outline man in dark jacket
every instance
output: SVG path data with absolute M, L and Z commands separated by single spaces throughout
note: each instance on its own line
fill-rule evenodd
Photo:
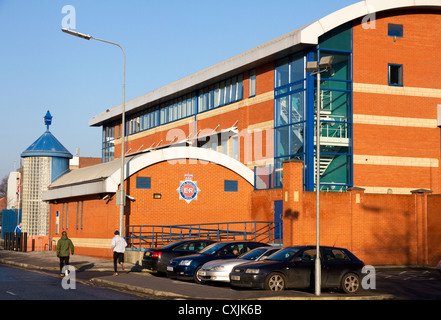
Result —
M 74 246 L 72 242 L 67 236 L 66 230 L 62 232 L 62 237 L 58 240 L 57 245 L 57 257 L 59 257 L 60 261 L 60 276 L 64 276 L 63 272 L 63 267 L 69 265 L 69 261 L 70 253 L 70 251 L 73 256 L 74 252 Z

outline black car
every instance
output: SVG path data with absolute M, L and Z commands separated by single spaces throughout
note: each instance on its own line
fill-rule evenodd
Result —
M 240 265 L 234 268 L 230 274 L 230 285 L 239 287 L 258 288 L 276 291 L 284 290 L 286 288 L 294 288 L 298 289 L 313 288 L 315 282 L 314 278 L 315 268 L 316 246 L 296 246 L 286 248 L 270 256 L 266 259 L 262 261 L 252 262 Z M 347 293 L 355 293 L 360 289 L 361 270 L 365 264 L 345 248 L 325 247 L 320 246 L 321 266 L 321 288 L 338 288 Z
M 248 251 L 261 246 L 265 246 L 268 245 L 260 242 L 246 241 L 232 241 L 228 242 L 220 242 L 214 243 L 201 250 L 198 254 L 177 258 L 170 260 L 167 266 L 167 277 L 176 278 L 186 280 L 193 280 L 198 283 L 200 283 L 200 279 L 198 277 L 197 272 L 202 266 L 206 262 L 218 259 L 233 259 Z
M 197 253 L 203 249 L 207 246 L 217 241 L 212 240 L 203 239 L 188 239 L 170 243 L 161 247 L 150 248 L 145 250 L 143 257 L 142 264 L 143 268 L 165 274 L 166 270 L 167 263 L 172 259 L 177 257 L 189 255 Z

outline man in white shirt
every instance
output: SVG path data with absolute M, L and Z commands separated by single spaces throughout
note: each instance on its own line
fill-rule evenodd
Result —
M 113 239 L 112 240 L 111 249 L 113 250 L 114 274 L 116 276 L 118 275 L 117 270 L 117 262 L 121 265 L 123 270 L 125 270 L 124 261 L 124 254 L 127 243 L 124 238 L 119 235 L 119 231 L 115 231 L 114 235 L 115 235 Z

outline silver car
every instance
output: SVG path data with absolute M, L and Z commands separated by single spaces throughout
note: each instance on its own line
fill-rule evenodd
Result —
M 216 260 L 205 263 L 202 267 L 198 272 L 198 276 L 201 282 L 215 281 L 224 282 L 230 282 L 229 275 L 233 268 L 237 265 L 254 261 L 263 260 L 283 248 L 279 247 L 267 246 L 269 247 L 259 247 L 241 255 L 236 259 Z

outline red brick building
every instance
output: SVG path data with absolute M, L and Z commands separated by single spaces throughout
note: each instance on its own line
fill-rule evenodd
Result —
M 351 5 L 308 25 L 204 70 L 149 93 L 126 103 L 126 191 L 129 196 L 124 214 L 125 227 L 144 225 L 171 225 L 255 221 L 283 221 L 283 245 L 315 243 L 315 213 L 312 200 L 316 190 L 316 101 L 320 97 L 320 189 L 323 193 L 324 243 L 346 246 L 368 262 L 422 264 L 433 263 L 432 241 L 439 238 L 437 197 L 423 193 L 424 210 L 416 208 L 421 193 L 410 193 L 417 189 L 429 190 L 434 194 L 441 194 L 440 150 L 441 84 L 437 79 L 441 66 L 427 61 L 437 61 L 441 1 L 415 1 L 401 6 L 393 1 L 373 1 Z M 118 210 L 115 194 L 119 187 L 121 142 L 121 105 L 93 117 L 89 125 L 103 127 L 103 163 L 66 174 L 50 185 L 43 198 L 51 202 L 51 235 L 55 240 L 64 229 L 76 242 L 80 252 L 110 257 L 109 242 L 118 225 Z M 321 91 L 316 93 L 316 75 L 305 70 L 306 64 L 325 56 L 334 56 L 332 67 L 321 74 Z M 405 250 L 391 260 L 374 252 L 383 242 L 373 239 L 384 233 L 392 236 L 388 251 Z M 402 240 L 394 242 L 392 234 Z M 363 192 L 355 191 L 354 187 L 363 188 Z

